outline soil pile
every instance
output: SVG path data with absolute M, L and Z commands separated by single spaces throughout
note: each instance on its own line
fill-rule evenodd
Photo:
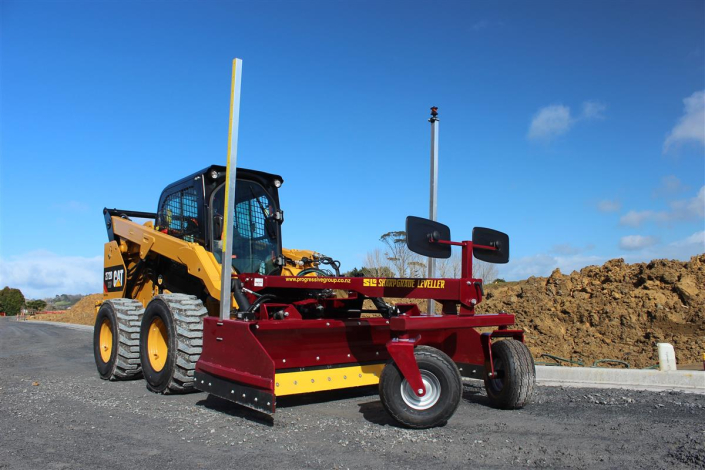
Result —
M 32 319 L 44 321 L 53 321 L 77 324 L 92 325 L 95 323 L 96 310 L 95 308 L 96 302 L 101 302 L 103 299 L 103 294 L 92 294 L 84 297 L 71 307 L 70 310 L 61 313 L 51 314 L 45 314 L 37 313 Z
M 582 359 L 588 367 L 594 360 L 607 358 L 623 360 L 635 367 L 643 368 L 658 363 L 656 344 L 660 342 L 671 343 L 675 349 L 679 364 L 700 363 L 705 352 L 705 254 L 693 257 L 687 262 L 664 260 L 654 260 L 648 263 L 626 264 L 623 259 L 610 260 L 602 266 L 589 266 L 569 275 L 562 274 L 557 268 L 548 278 L 532 277 L 524 281 L 486 286 L 486 297 L 476 310 L 482 313 L 493 313 L 503 311 L 515 314 L 518 327 L 526 329 L 526 342 L 534 356 L 538 359 L 543 352 L 567 358 Z

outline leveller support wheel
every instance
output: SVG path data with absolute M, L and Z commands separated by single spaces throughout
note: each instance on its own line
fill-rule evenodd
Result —
M 394 362 L 390 361 L 384 368 L 380 378 L 379 387 L 381 402 L 390 415 L 401 424 L 410 428 L 421 429 L 444 425 L 454 413 L 459 405 L 462 394 L 462 380 L 456 365 L 446 354 L 439 350 L 428 346 L 418 346 L 413 352 L 419 368 L 426 392 L 422 397 L 417 396 Z
M 96 317 L 94 329 L 94 357 L 100 377 L 106 380 L 125 380 L 141 377 L 141 368 L 139 354 L 139 341 L 140 325 L 144 309 L 140 302 L 132 299 L 111 299 L 103 302 Z
M 193 386 L 195 367 L 202 351 L 203 339 L 203 317 L 208 313 L 201 301 L 194 296 L 182 294 L 165 294 L 156 296 L 149 303 L 142 319 L 139 351 L 143 369 L 143 373 L 148 389 L 156 393 L 184 393 L 195 391 Z
M 522 342 L 514 340 L 503 340 L 492 344 L 492 355 L 496 377 L 492 378 L 485 378 L 485 387 L 488 397 L 493 405 L 502 409 L 518 409 L 529 403 L 534 393 L 535 383 L 535 367 L 533 359 L 529 350 Z

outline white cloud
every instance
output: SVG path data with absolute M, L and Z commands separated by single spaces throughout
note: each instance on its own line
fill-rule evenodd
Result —
M 691 143 L 699 144 L 705 146 L 705 90 L 695 92 L 691 96 L 684 99 L 684 115 L 682 116 L 666 138 L 663 147 L 663 152 L 666 153 L 672 148 L 678 147 L 684 144 Z
M 570 108 L 562 105 L 550 105 L 539 110 L 533 118 L 530 127 L 527 138 L 536 140 L 541 139 L 550 140 L 565 133 L 570 129 L 574 122 L 571 117 Z
M 550 105 L 542 108 L 533 116 L 527 136 L 531 140 L 540 140 L 549 141 L 566 133 L 570 130 L 575 123 L 584 120 L 604 119 L 604 112 L 607 106 L 597 101 L 585 101 L 582 105 L 582 114 L 576 118 L 572 117 L 570 107 L 559 104 Z
M 610 213 L 608 212 L 618 212 L 621 208 L 621 204 L 619 201 L 607 200 L 598 201 L 597 208 L 600 212 Z
M 662 177 L 660 186 L 655 189 L 653 193 L 653 197 L 660 197 L 672 195 L 680 192 L 686 189 L 681 182 L 680 179 L 673 175 L 667 175 L 669 176 Z
M 601 265 L 610 259 L 622 257 L 627 263 L 648 262 L 654 259 L 673 259 L 687 261 L 693 256 L 705 253 L 705 231 L 700 231 L 684 239 L 666 244 L 658 244 L 658 238 L 637 236 L 623 237 L 620 241 L 633 248 L 622 247 L 626 252 L 624 255 L 607 257 L 603 256 L 565 253 L 565 255 L 552 255 L 543 253 L 512 259 L 506 265 L 498 265 L 498 277 L 509 281 L 525 279 L 531 276 L 548 277 L 554 269 L 559 268 L 563 274 L 569 274 L 573 271 L 578 271 L 587 266 L 594 265 Z M 555 247 L 571 246 L 565 244 L 553 246 Z
M 690 246 L 699 247 L 701 252 L 705 252 L 705 231 L 700 231 L 702 232 L 697 232 L 690 236 L 682 240 L 677 241 L 670 244 L 670 246 L 675 247 L 685 247 Z
M 549 276 L 554 269 L 558 268 L 564 273 L 568 274 L 575 270 L 579 270 L 586 266 L 604 263 L 608 258 L 596 256 L 575 255 L 561 256 L 553 256 L 546 254 L 538 254 L 534 255 L 513 259 L 506 265 L 498 265 L 499 277 L 508 280 L 516 280 L 525 279 L 531 276 Z
M 570 255 L 579 253 L 584 250 L 582 248 L 576 247 L 568 243 L 560 244 L 555 245 L 551 248 L 551 252 L 558 254 L 566 255 Z
M 619 247 L 624 250 L 633 251 L 638 250 L 649 247 L 655 245 L 658 241 L 655 237 L 636 235 L 631 235 L 627 236 L 621 237 L 619 244 Z
M 498 277 L 509 281 L 526 279 L 531 276 L 548 277 L 554 269 L 559 268 L 563 274 L 569 274 L 573 271 L 578 271 L 587 266 L 594 265 L 601 265 L 610 259 L 622 257 L 627 263 L 648 262 L 654 259 L 673 259 L 687 261 L 693 256 L 705 253 L 705 231 L 699 231 L 684 239 L 666 244 L 658 244 L 658 239 L 637 236 L 623 237 L 622 242 L 626 238 L 627 245 L 634 246 L 634 249 L 624 248 L 627 252 L 623 255 L 607 257 L 603 256 L 566 253 L 565 255 L 552 255 L 543 253 L 512 259 L 506 264 L 498 266 Z M 559 251 L 561 247 L 571 247 L 567 244 L 553 246 L 555 251 Z M 595 247 L 589 246 L 585 249 L 591 249 Z M 641 244 L 641 248 L 636 247 Z M 559 250 L 555 250 L 558 246 Z
M 625 260 L 630 263 L 641 262 L 648 262 L 654 259 L 674 259 L 683 261 L 687 261 L 693 256 L 699 255 L 705 253 L 705 231 L 700 231 L 689 236 L 684 239 L 672 242 L 666 245 L 660 245 L 646 248 L 632 254 L 628 254 L 624 256 Z
M 537 254 L 535 255 L 512 259 L 505 265 L 498 265 L 499 277 L 508 280 L 512 280 L 525 279 L 531 276 L 546 276 L 556 267 L 557 261 L 556 257 L 545 254 Z
M 583 119 L 604 119 L 604 112 L 607 108 L 605 104 L 595 101 L 585 101 L 582 106 L 583 106 L 583 111 L 582 115 Z
M 486 19 L 483 19 L 476 22 L 471 25 L 471 29 L 474 31 L 478 31 L 486 28 L 490 25 L 490 21 Z
M 506 24 L 502 21 L 494 21 L 486 19 L 482 19 L 477 21 L 470 25 L 470 29 L 475 32 L 491 28 L 503 27 Z
M 584 247 L 577 247 L 567 243 L 557 244 L 552 247 L 550 252 L 560 255 L 574 255 L 585 252 L 593 249 L 594 245 L 590 244 Z
M 557 266 L 563 273 L 568 274 L 574 271 L 578 271 L 583 268 L 590 265 L 600 265 L 607 261 L 607 258 L 600 256 L 592 255 L 588 256 L 582 255 L 576 255 L 574 256 L 559 256 L 556 258 L 557 262 L 556 268 Z
M 0 260 L 0 287 L 8 286 L 20 289 L 27 298 L 41 298 L 52 297 L 58 294 L 86 294 L 102 292 L 102 276 L 103 256 L 89 258 L 76 256 L 60 256 L 47 251 L 40 250 L 27 253 L 23 255 Z
M 666 223 L 680 221 L 696 220 L 705 217 L 705 186 L 702 186 L 695 197 L 690 199 L 673 201 L 669 204 L 670 208 L 666 211 L 653 211 L 649 210 L 639 211 L 631 210 L 620 218 L 620 224 L 625 226 L 638 227 L 647 222 Z
M 676 220 L 687 220 L 699 218 L 703 218 L 705 215 L 705 186 L 703 186 L 694 198 L 687 200 L 675 201 L 670 204 L 672 212 L 672 218 Z
M 637 211 L 631 210 L 620 218 L 620 224 L 625 226 L 636 227 L 641 226 L 644 222 L 651 221 L 660 222 L 662 223 L 668 221 L 668 215 L 665 211 L 657 212 L 648 210 L 642 211 Z

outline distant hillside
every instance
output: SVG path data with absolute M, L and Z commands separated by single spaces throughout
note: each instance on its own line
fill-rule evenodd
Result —
M 48 298 L 42 299 L 47 302 L 46 310 L 65 310 L 74 305 L 84 297 L 84 295 L 78 294 L 73 295 L 69 294 L 61 294 L 56 296 L 53 298 Z
M 96 309 L 95 308 L 96 303 L 101 302 L 103 298 L 103 294 L 91 294 L 86 296 L 82 296 L 81 300 L 74 304 L 70 310 L 57 314 L 37 314 L 34 319 L 45 321 L 54 321 L 68 323 L 89 325 L 93 325 L 95 322 Z

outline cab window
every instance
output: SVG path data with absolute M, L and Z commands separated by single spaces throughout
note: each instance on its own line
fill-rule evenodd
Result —
M 173 193 L 165 198 L 158 212 L 158 217 L 157 224 L 159 229 L 172 236 L 191 242 L 203 242 L 199 238 L 198 200 L 196 190 L 192 186 Z
M 236 200 L 234 212 L 231 218 L 233 226 L 230 232 L 233 237 L 233 266 L 238 272 L 246 273 L 271 274 L 276 268 L 274 263 L 278 246 L 276 225 L 271 218 L 275 208 L 267 193 L 261 185 L 250 181 L 238 180 L 236 187 Z M 221 185 L 213 194 L 211 204 L 213 220 L 213 254 L 220 262 L 223 248 L 222 232 L 223 222 L 225 185 Z

